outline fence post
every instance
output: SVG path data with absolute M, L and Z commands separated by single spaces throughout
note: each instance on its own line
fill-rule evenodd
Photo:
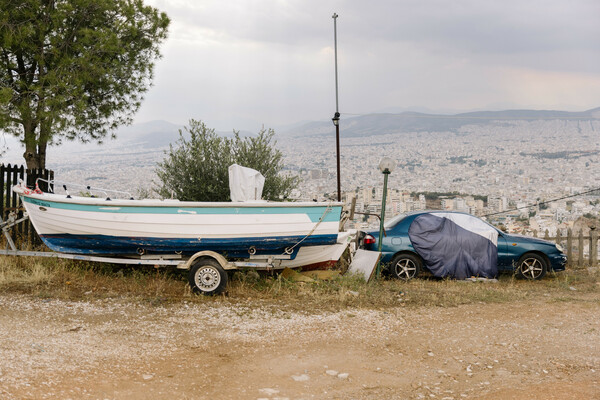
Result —
M 578 240 L 579 244 L 578 251 L 578 266 L 583 266 L 583 251 L 584 243 L 583 232 L 580 228 Z
M 13 169 L 9 163 L 5 169 L 6 173 L 5 178 L 5 186 L 2 188 L 4 192 L 4 202 L 5 206 L 3 211 L 5 215 L 1 215 L 3 219 L 8 216 L 11 210 L 6 210 L 11 208 L 13 203 L 12 202 L 11 190 L 12 186 L 12 175 Z
M 537 230 L 534 230 L 533 233 L 533 237 L 537 238 Z
M 573 263 L 573 258 L 572 260 L 573 253 L 572 249 L 573 239 L 573 233 L 571 228 L 569 228 L 567 232 L 567 257 L 568 263 L 572 265 Z
M 544 238 L 545 240 L 549 240 L 550 239 L 549 234 L 549 232 L 547 228 L 545 231 Z
M 19 181 L 25 179 L 25 169 L 22 165 L 13 171 L 13 185 L 18 185 Z M 23 212 L 17 208 L 20 203 L 19 197 L 16 193 L 12 191 L 12 184 L 11 186 L 12 200 L 11 202 L 17 214 L 17 218 L 21 218 L 23 216 Z M 25 231 L 26 224 L 20 224 L 14 227 L 20 239 L 23 239 Z
M 590 266 L 596 266 L 597 264 L 597 246 L 598 234 L 594 227 L 590 230 L 590 253 L 589 260 Z
M 0 220 L 4 220 L 5 195 L 4 190 L 5 178 L 5 174 L 6 168 L 4 164 L 0 164 Z

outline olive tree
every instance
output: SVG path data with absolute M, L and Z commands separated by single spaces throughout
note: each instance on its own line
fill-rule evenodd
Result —
M 28 168 L 45 168 L 47 144 L 59 144 L 62 140 L 101 141 L 119 126 L 131 123 L 133 114 L 139 109 L 144 94 L 152 82 L 154 60 L 160 57 L 159 45 L 166 38 L 169 19 L 165 14 L 152 7 L 144 5 L 143 0 L 0 0 L 0 131 L 19 137 L 25 148 L 24 157 Z
M 191 119 L 188 126 L 179 131 L 179 138 L 175 145 L 172 144 L 163 161 L 158 163 L 156 171 L 159 180 L 157 193 L 164 198 L 172 197 L 185 201 L 230 201 L 228 167 L 233 163 L 258 170 L 265 178 L 262 198 L 269 200 L 277 200 L 288 196 L 298 183 L 298 178 L 294 176 L 285 176 L 281 174 L 283 167 L 282 153 L 275 147 L 274 130 L 262 130 L 255 136 L 241 137 L 239 132 L 234 132 L 234 138 L 221 137 L 212 129 L 208 128 L 203 122 Z

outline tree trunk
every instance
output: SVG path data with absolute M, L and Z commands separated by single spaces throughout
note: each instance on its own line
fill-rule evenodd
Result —
M 23 155 L 26 161 L 27 169 L 45 169 L 46 157 L 46 153 L 47 143 L 41 143 L 36 146 L 34 143 L 33 147 L 26 146 L 26 150 Z
M 33 149 L 28 148 L 27 147 L 25 153 L 23 155 L 25 159 L 26 163 L 27 169 L 38 169 L 46 167 L 40 162 L 40 157 L 36 150 L 35 146 Z
M 38 138 L 36 134 L 36 126 L 32 122 L 23 124 L 24 132 L 25 151 L 23 155 L 26 163 L 27 169 L 45 169 L 47 142 L 46 135 L 42 135 Z
M 31 116 L 31 112 L 28 110 L 26 114 L 27 116 L 22 123 L 24 134 L 25 151 L 23 155 L 28 169 L 45 169 L 47 145 L 50 135 L 51 120 L 47 119 L 33 118 Z

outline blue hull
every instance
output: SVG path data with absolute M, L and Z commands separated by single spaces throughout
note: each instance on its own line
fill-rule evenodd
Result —
M 119 237 L 99 235 L 80 235 L 60 234 L 58 235 L 40 235 L 45 244 L 51 249 L 57 252 L 90 255 L 133 255 L 142 253 L 147 254 L 171 254 L 175 253 L 187 255 L 192 255 L 200 251 L 211 250 L 233 257 L 245 258 L 249 256 L 249 248 L 254 247 L 257 254 L 283 254 L 286 248 L 293 246 L 305 237 L 298 236 L 222 239 L 190 239 L 168 238 L 132 237 Z M 329 245 L 337 243 L 337 235 L 311 235 L 295 248 L 292 254 L 292 260 L 301 246 Z

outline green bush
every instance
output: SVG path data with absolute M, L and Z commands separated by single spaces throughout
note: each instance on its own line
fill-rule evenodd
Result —
M 181 130 L 179 139 L 175 145 L 171 145 L 166 157 L 157 167 L 157 175 L 160 181 L 157 193 L 164 198 L 173 197 L 183 201 L 230 201 L 228 167 L 234 163 L 239 165 L 257 170 L 265 177 L 265 181 L 262 198 L 268 200 L 275 200 L 288 196 L 298 183 L 298 177 L 283 176 L 279 173 L 283 170 L 282 153 L 275 148 L 274 130 L 261 130 L 256 137 L 242 137 L 234 130 L 234 138 L 220 137 L 214 130 L 207 127 L 203 122 L 192 119 L 185 131 L 191 136 L 187 141 Z

